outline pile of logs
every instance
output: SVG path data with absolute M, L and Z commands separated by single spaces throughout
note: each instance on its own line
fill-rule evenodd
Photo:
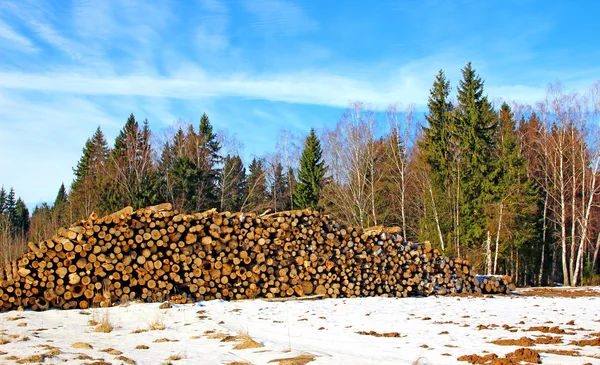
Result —
M 340 225 L 328 216 L 307 210 L 288 211 L 265 215 L 209 211 L 195 214 L 178 214 L 168 203 L 135 211 L 130 207 L 100 219 L 94 215 L 59 231 L 57 235 L 38 244 L 29 243 L 29 252 L 0 270 L 0 310 L 11 310 L 19 307 L 43 310 L 52 307 L 67 309 L 72 308 L 104 307 L 129 300 L 162 301 L 175 294 L 187 300 L 270 298 L 316 295 L 330 297 L 385 296 L 400 297 L 439 294 L 487 292 L 507 286 L 479 282 L 466 260 L 446 258 L 428 242 L 416 244 L 403 241 L 399 229 L 378 227 L 370 229 Z
M 478 281 L 478 286 L 481 292 L 485 294 L 503 294 L 508 293 L 516 289 L 516 286 L 513 282 L 511 276 L 499 275 L 477 275 L 476 277 Z

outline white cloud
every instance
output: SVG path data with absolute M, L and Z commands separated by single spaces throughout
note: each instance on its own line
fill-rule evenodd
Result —
M 255 0 L 251 1 L 243 1 L 243 5 L 245 6 L 247 11 L 254 15 L 256 19 L 252 24 L 253 27 L 261 31 L 266 35 L 294 35 L 311 32 L 315 31 L 319 29 L 317 22 L 308 16 L 303 6 L 290 1 L 276 0 Z
M 37 50 L 30 39 L 20 34 L 13 29 L 7 24 L 0 20 L 0 47 L 13 48 L 21 51 L 28 52 L 37 52 Z

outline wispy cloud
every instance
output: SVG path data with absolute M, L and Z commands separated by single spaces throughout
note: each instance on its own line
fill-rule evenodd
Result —
M 249 12 L 255 16 L 256 20 L 252 22 L 252 26 L 268 35 L 295 35 L 304 33 L 313 32 L 319 29 L 318 23 L 307 14 L 305 6 L 290 1 L 276 0 L 255 0 L 253 1 L 244 1 L 243 3 L 247 10 Z
M 25 52 L 37 52 L 38 50 L 30 39 L 22 35 L 17 32 L 7 24 L 0 19 L 0 47 L 8 49 L 13 49 Z

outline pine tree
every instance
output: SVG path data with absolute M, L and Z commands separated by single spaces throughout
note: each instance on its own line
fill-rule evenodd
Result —
M 273 179 L 272 184 L 270 188 L 270 198 L 272 202 L 273 208 L 275 212 L 286 210 L 290 209 L 289 204 L 289 184 L 287 174 L 284 174 L 283 167 L 281 163 L 276 164 L 273 173 Z
M 265 170 L 262 161 L 258 160 L 254 158 L 249 166 L 249 175 L 247 179 L 247 187 L 248 191 L 246 201 L 242 210 L 255 211 L 265 210 L 268 196 L 267 191 L 266 171 Z
M 108 210 L 113 211 L 128 205 L 138 208 L 156 203 L 158 187 L 158 179 L 155 173 L 152 158 L 151 133 L 146 119 L 141 130 L 133 114 L 131 114 L 122 130 L 116 138 L 114 147 L 110 154 L 109 163 L 110 185 L 105 191 L 102 199 L 106 203 Z
M 461 170 L 460 178 L 461 192 L 459 199 L 461 216 L 461 240 L 468 246 L 473 247 L 483 243 L 485 239 L 486 226 L 485 205 L 493 199 L 493 182 L 490 175 L 493 169 L 492 152 L 494 148 L 494 137 L 498 128 L 496 116 L 491 105 L 486 96 L 483 95 L 483 81 L 475 72 L 470 63 L 462 70 L 463 78 L 459 83 L 457 97 L 459 106 L 456 113 L 458 131 L 457 132 L 458 143 L 460 147 L 460 157 L 458 163 Z
M 306 138 L 304 148 L 299 162 L 298 181 L 294 194 L 294 208 L 302 209 L 309 208 L 317 210 L 322 186 L 322 180 L 325 174 L 325 162 L 323 161 L 322 154 L 323 153 L 320 142 L 316 135 L 315 130 L 311 129 L 309 136 Z
M 236 155 L 234 156 L 227 155 L 224 159 L 222 172 L 219 186 L 221 193 L 221 202 L 220 206 L 222 211 L 241 211 L 247 191 L 246 184 L 246 170 L 240 157 Z
M 19 235 L 26 236 L 29 230 L 30 224 L 30 220 L 29 213 L 28 209 L 23 200 L 19 197 L 17 200 L 15 207 L 15 218 L 12 225 L 15 233 Z
M 428 114 L 424 117 L 428 123 L 429 127 L 423 127 L 424 132 L 424 136 L 423 140 L 420 144 L 421 149 L 425 154 L 427 162 L 431 168 L 432 175 L 437 185 L 445 185 L 451 178 L 451 155 L 452 151 L 451 144 L 451 135 L 455 132 L 453 126 L 454 122 L 452 113 L 453 106 L 449 99 L 450 87 L 450 82 L 446 80 L 443 70 L 440 70 L 433 84 L 428 101 Z
M 0 189 L 0 215 L 4 214 L 5 210 L 6 212 L 6 207 L 7 195 L 3 185 Z
M 68 198 L 66 190 L 63 182 L 59 188 L 59 189 L 53 205 L 52 210 L 53 214 L 58 225 L 61 226 L 65 225 L 66 221 L 66 211 L 68 203 Z
M 203 114 L 200 121 L 198 136 L 198 142 L 199 160 L 197 166 L 201 173 L 201 179 L 200 190 L 197 199 L 197 210 L 204 210 L 219 206 L 219 202 L 217 190 L 217 186 L 219 181 L 221 172 L 218 167 L 222 160 L 219 154 L 221 146 L 219 142 L 207 115 Z
M 11 187 L 7 196 L 6 197 L 4 213 L 9 219 L 12 223 L 13 222 L 16 216 L 16 204 L 14 188 Z
M 536 258 L 541 245 L 540 231 L 536 229 L 538 224 L 538 207 L 539 197 L 533 181 L 527 177 L 527 162 L 519 149 L 514 116 L 509 106 L 504 102 L 499 112 L 499 131 L 497 135 L 495 167 L 495 171 L 490 175 L 493 180 L 494 187 L 491 191 L 494 195 L 494 202 L 493 206 L 497 224 L 496 233 L 496 243 L 497 243 L 494 267 L 497 267 L 497 257 L 504 259 L 503 254 L 509 254 L 514 250 L 518 250 L 523 247 L 531 253 L 529 257 Z M 534 261 L 533 266 L 537 265 Z
M 104 135 L 100 127 L 98 127 L 92 137 L 87 140 L 83 149 L 83 154 L 76 166 L 73 170 L 75 178 L 71 186 L 70 199 L 74 212 L 75 217 L 85 219 L 93 210 L 100 214 L 108 212 L 101 210 L 102 203 L 101 198 L 102 193 L 106 190 L 107 182 L 107 163 L 110 150 Z

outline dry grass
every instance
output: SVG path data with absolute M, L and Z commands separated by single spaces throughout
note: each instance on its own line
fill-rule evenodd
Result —
M 144 350 L 146 349 L 149 349 L 149 346 L 145 345 L 138 345 L 134 348 Z
M 257 348 L 263 347 L 265 346 L 260 343 L 255 341 L 248 335 L 247 334 L 243 335 L 237 336 L 237 340 L 240 341 L 235 347 L 234 345 L 234 349 L 238 350 L 242 349 Z
M 16 361 L 18 364 L 33 363 L 38 363 L 38 364 L 43 362 L 45 358 L 45 355 L 38 354 L 20 359 Z
M 304 365 L 312 361 L 314 361 L 314 356 L 310 355 L 301 355 L 296 357 L 290 358 L 285 358 L 270 360 L 269 363 L 273 363 L 276 362 L 280 365 Z
M 424 357 L 420 357 L 413 361 L 411 365 L 431 365 L 431 364 L 428 359 L 427 359 Z
M 185 354 L 180 353 L 169 356 L 166 360 L 167 361 L 176 361 L 181 360 L 185 358 L 186 358 Z
M 149 324 L 148 329 L 151 330 L 165 330 L 166 327 L 164 323 L 164 319 L 163 319 L 162 315 L 159 315 Z
M 226 364 L 227 365 L 253 365 L 250 363 L 244 362 L 240 362 L 236 361 L 235 362 L 231 362 Z
M 90 344 L 83 342 L 77 342 L 73 344 L 72 345 L 73 348 L 88 349 L 93 349 L 93 348 Z
M 149 331 L 146 329 L 137 329 L 135 330 L 130 332 L 130 334 L 134 334 L 143 333 Z
M 19 327 L 23 327 L 27 326 L 27 323 L 25 322 L 21 322 L 16 325 Z
M 179 340 L 173 340 L 166 338 L 160 338 L 158 339 L 157 339 L 153 341 L 154 343 L 171 342 L 179 342 Z
M 118 356 L 114 358 L 116 359 L 114 360 L 122 361 L 128 364 L 136 364 L 135 360 L 129 358 L 124 356 Z
M 62 353 L 60 349 L 53 347 L 51 348 L 49 348 L 47 352 L 45 354 L 46 356 L 51 357 L 60 355 Z
M 99 352 L 104 352 L 113 355 L 121 355 L 122 353 L 122 352 L 113 348 L 107 348 L 99 350 Z
M 73 359 L 77 360 L 93 360 L 93 358 L 86 354 L 79 354 L 78 356 Z
M 114 328 L 110 321 L 109 315 L 109 311 L 107 309 L 102 319 L 96 327 L 94 331 L 96 332 L 105 333 L 111 333 Z
M 10 340 L 6 337 L 5 336 L 1 336 L 0 339 L 0 345 L 4 345 L 10 343 Z

